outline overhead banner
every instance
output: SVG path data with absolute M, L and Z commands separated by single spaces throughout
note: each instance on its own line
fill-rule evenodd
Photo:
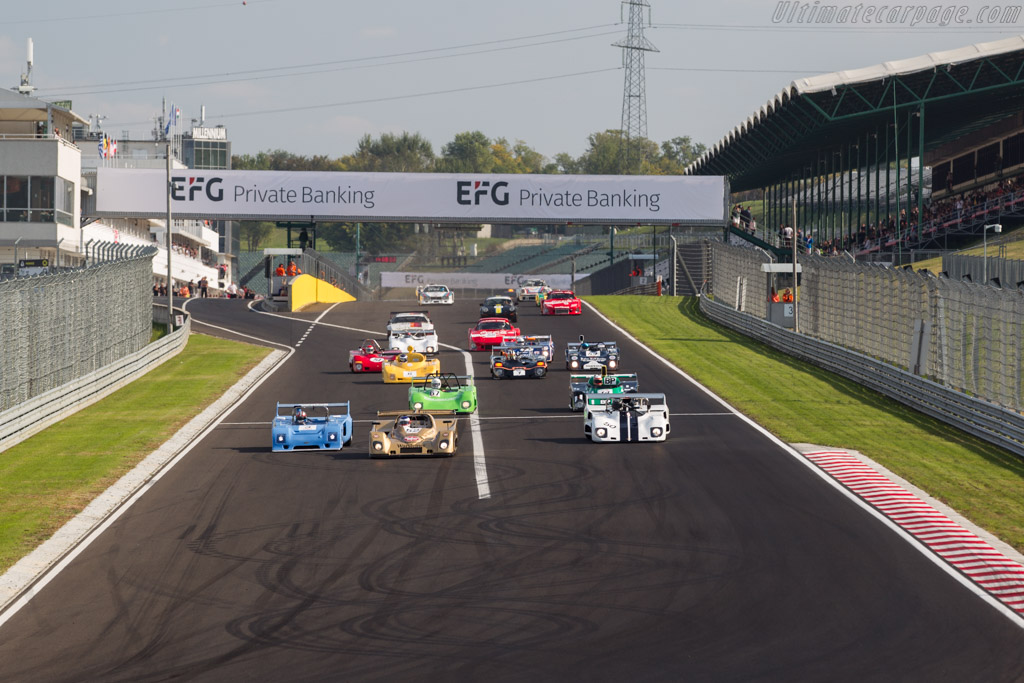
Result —
M 548 286 L 554 289 L 569 289 L 572 285 L 572 274 L 530 274 L 454 272 L 450 273 L 424 272 L 426 273 L 389 271 L 380 273 L 382 288 L 413 288 L 430 284 L 445 285 L 453 289 L 481 289 L 502 290 L 519 287 L 527 280 L 537 279 L 545 281 Z M 589 273 L 575 275 L 577 281 L 588 277 Z
M 370 173 L 204 170 L 180 169 L 171 171 L 170 188 L 172 218 L 205 219 L 496 223 L 509 222 L 624 224 L 684 224 L 723 225 L 726 212 L 726 182 L 722 176 L 591 176 L 569 175 Z M 102 168 L 97 169 L 96 209 L 99 216 L 163 217 L 167 213 L 168 187 L 166 170 Z

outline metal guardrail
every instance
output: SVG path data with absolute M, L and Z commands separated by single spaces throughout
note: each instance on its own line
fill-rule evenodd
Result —
M 299 266 L 303 271 L 328 282 L 335 284 L 361 300 L 371 299 L 374 295 L 374 288 L 365 285 L 352 275 L 320 253 L 312 249 L 307 248 L 300 257 Z
M 68 383 L 53 389 L 0 413 L 0 452 L 15 445 L 72 414 L 96 402 L 143 375 L 174 356 L 184 349 L 190 334 L 191 319 L 186 313 L 184 325 L 168 335 L 135 352 Z M 154 309 L 165 309 L 165 306 L 154 305 Z
M 824 341 L 805 336 L 736 310 L 700 294 L 700 310 L 714 321 L 785 353 L 852 380 L 915 409 L 1006 449 L 1024 458 L 1024 416 L 986 401 L 972 397 L 864 355 Z

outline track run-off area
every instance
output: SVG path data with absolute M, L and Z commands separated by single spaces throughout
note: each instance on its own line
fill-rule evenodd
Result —
M 474 299 L 429 308 L 440 338 L 442 371 L 476 375 L 480 409 L 459 421 L 459 452 L 452 458 L 368 459 L 367 435 L 376 411 L 407 408 L 407 385 L 385 385 L 376 374 L 350 374 L 347 353 L 366 337 L 383 338 L 389 311 L 419 309 L 413 302 L 355 302 L 293 314 L 261 314 L 238 300 L 191 300 L 194 331 L 285 349 L 281 363 L 40 588 L 0 625 L 0 681 L 506 680 L 925 681 L 1008 681 L 1024 679 L 1024 621 L 1019 610 L 968 578 L 976 564 L 951 565 L 941 555 L 956 532 L 944 527 L 931 546 L 865 500 L 886 484 L 858 493 L 823 470 L 852 467 L 831 451 L 800 456 L 586 307 L 582 316 L 546 317 L 527 302 L 517 324 L 527 334 L 552 334 L 557 344 L 553 371 L 540 380 L 491 380 L 487 353 L 464 351 L 480 303 Z M 591 341 L 618 340 L 624 370 L 638 372 L 641 391 L 666 393 L 673 431 L 666 443 L 594 445 L 583 437 L 581 414 L 569 411 L 569 375 L 560 360 L 563 347 L 583 333 Z M 270 452 L 270 423 L 277 403 L 352 402 L 354 441 L 341 451 Z M 882 507 L 903 494 L 886 490 Z

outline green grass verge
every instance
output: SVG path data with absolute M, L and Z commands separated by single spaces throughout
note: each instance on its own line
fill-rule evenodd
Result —
M 182 352 L 150 373 L 106 398 L 0 454 L 0 571 L 5 570 L 51 535 L 103 491 L 173 435 L 182 426 L 221 395 L 270 352 L 265 348 L 193 334 Z
M 915 411 L 848 380 L 805 363 L 713 323 L 701 314 L 696 299 L 679 297 L 597 296 L 586 299 L 611 319 L 782 440 L 791 443 L 808 443 L 859 451 L 935 497 L 1024 553 L 1024 461 L 1008 452 Z

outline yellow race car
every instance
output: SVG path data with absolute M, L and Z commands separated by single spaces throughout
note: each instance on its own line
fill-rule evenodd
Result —
M 411 351 L 400 354 L 392 359 L 386 360 L 381 365 L 382 376 L 385 383 L 412 383 L 414 379 L 441 372 L 439 358 L 429 358 L 421 353 Z
M 378 419 L 373 422 L 369 438 L 369 457 L 400 456 L 452 456 L 456 452 L 458 437 L 456 411 L 429 411 L 378 411 Z

